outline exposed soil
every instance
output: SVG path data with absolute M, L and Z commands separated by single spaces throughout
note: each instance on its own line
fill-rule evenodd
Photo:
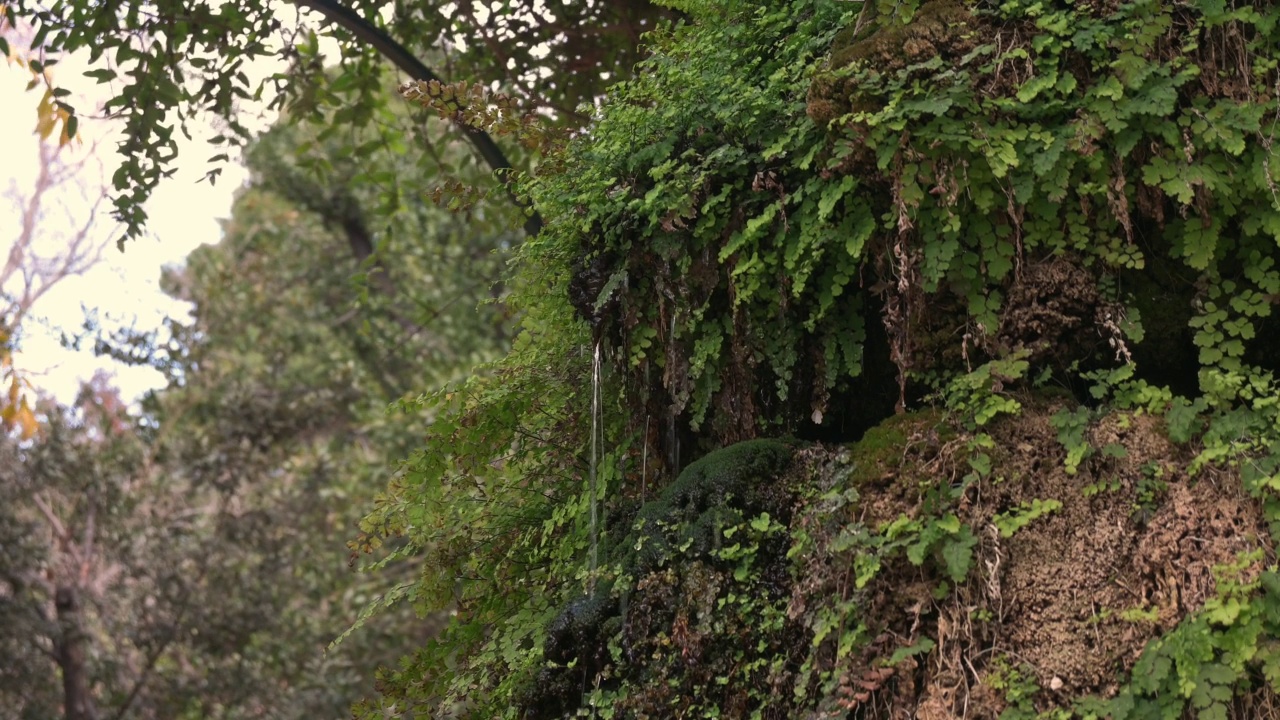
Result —
M 1034 701 L 1040 711 L 1085 695 L 1114 696 L 1150 640 L 1168 631 L 1218 593 L 1213 568 L 1235 562 L 1240 553 L 1271 545 L 1259 504 L 1243 492 L 1234 473 L 1208 468 L 1192 479 L 1185 471 L 1195 452 L 1167 440 L 1162 418 L 1117 412 L 1094 422 L 1085 436 L 1095 451 L 1073 474 L 1066 471 L 1065 451 L 1049 418 L 1064 407 L 1061 400 L 1027 400 L 1023 412 L 985 428 L 995 442 L 990 476 L 970 486 L 957 508 L 961 519 L 980 537 L 967 581 L 938 601 L 933 591 L 944 579 L 936 563 L 917 568 L 904 560 L 882 569 L 863 595 L 863 616 L 876 638 L 859 656 L 835 668 L 845 692 L 817 716 L 842 717 L 851 709 L 876 717 L 935 719 L 999 717 L 1008 705 L 999 681 L 1012 669 L 1041 688 Z M 957 481 L 966 471 L 966 435 L 958 435 L 934 413 L 899 416 L 872 430 L 854 450 L 855 469 L 849 481 L 862 491 L 852 516 L 870 527 L 882 527 L 897 517 L 922 518 L 928 486 Z M 792 608 L 801 610 L 835 586 L 821 579 L 841 576 L 824 548 L 793 588 Z M 1062 506 L 1033 520 L 1010 536 L 1001 534 L 994 520 L 1034 501 L 1058 501 Z M 885 670 L 885 658 L 925 637 L 937 642 L 932 652 Z M 1245 581 L 1263 570 L 1259 562 L 1245 571 Z

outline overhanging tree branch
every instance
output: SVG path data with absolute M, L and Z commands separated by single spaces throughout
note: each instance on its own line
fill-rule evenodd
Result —
M 442 82 L 438 76 L 404 47 L 380 29 L 370 23 L 353 10 L 333 0 L 294 0 L 295 5 L 311 9 L 350 32 L 357 38 L 369 44 L 399 68 L 417 80 Z M 511 176 L 512 165 L 490 135 L 481 129 L 455 121 L 456 125 L 485 161 L 498 175 L 508 194 L 516 205 L 530 212 L 524 224 L 524 229 L 529 236 L 538 235 L 542 226 L 542 220 L 536 210 L 532 210 L 513 190 Z

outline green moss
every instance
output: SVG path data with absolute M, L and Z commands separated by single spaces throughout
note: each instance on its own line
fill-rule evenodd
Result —
M 788 464 L 793 453 L 792 445 L 782 440 L 759 439 L 739 443 L 711 453 L 688 466 L 675 482 L 663 493 L 662 501 L 675 508 L 694 509 L 726 504 L 734 500 L 740 503 L 753 503 L 759 500 L 763 490 L 762 484 L 774 479 Z
M 851 446 L 852 471 L 849 478 L 855 487 L 897 474 L 903 468 L 904 452 L 913 436 L 930 433 L 936 434 L 938 442 L 944 442 L 954 435 L 954 431 L 938 410 L 929 409 L 917 412 L 895 415 L 867 431 L 861 440 Z
M 764 511 L 770 512 L 776 516 L 784 512 L 783 491 L 777 480 L 792 459 L 793 447 L 782 440 L 760 439 L 738 443 L 711 453 L 688 466 L 675 482 L 664 491 L 660 498 L 641 507 L 633 531 L 617 545 L 611 559 L 633 572 L 646 572 L 661 565 L 670 555 L 674 546 L 682 547 L 698 556 L 718 547 L 721 528 Z
M 601 630 L 606 620 L 616 613 L 616 603 L 605 588 L 600 588 L 597 592 L 574 600 L 567 604 L 546 629 L 548 637 L 544 647 L 544 656 L 555 662 L 568 663 L 576 657 L 580 648 L 596 643 L 600 638 Z

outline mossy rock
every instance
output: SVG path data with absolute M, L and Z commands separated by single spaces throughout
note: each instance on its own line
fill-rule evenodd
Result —
M 922 439 L 934 447 L 953 438 L 956 434 L 941 412 L 934 409 L 894 415 L 867 431 L 860 440 L 850 446 L 851 478 L 854 484 L 858 486 L 896 475 L 906 459 L 905 451 L 912 439 Z
M 796 450 L 789 441 L 758 439 L 739 443 L 710 453 L 687 467 L 657 500 L 645 504 L 638 512 L 632 530 L 606 545 L 606 556 L 621 575 L 641 580 L 678 560 L 686 566 L 698 565 L 707 568 L 703 574 L 716 574 L 714 552 L 721 547 L 724 530 L 765 512 L 786 522 L 794 494 L 782 480 Z M 611 658 L 606 644 L 625 627 L 636 625 L 624 593 L 614 593 L 612 585 L 603 584 L 592 593 L 569 601 L 547 626 L 543 657 L 551 664 L 540 670 L 519 695 L 523 718 L 556 718 L 577 705 L 582 688 L 573 678 L 593 675 Z M 780 560 L 786 545 L 778 544 L 775 553 Z M 684 574 L 673 570 L 672 578 Z
M 722 528 L 766 511 L 784 519 L 789 511 L 787 491 L 776 482 L 789 463 L 795 448 L 787 442 L 767 438 L 741 442 L 711 453 L 689 465 L 659 499 L 645 504 L 638 512 L 634 530 L 621 545 L 622 554 L 614 557 L 636 572 L 647 572 L 661 565 L 670 554 L 672 545 L 680 546 L 690 541 L 695 555 L 706 554 L 718 546 Z

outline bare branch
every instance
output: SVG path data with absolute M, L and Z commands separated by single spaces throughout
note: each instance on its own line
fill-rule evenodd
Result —
M 440 80 L 438 76 L 406 48 L 353 10 L 333 0 L 294 0 L 295 5 L 313 10 L 329 21 L 345 29 L 358 39 L 367 43 L 416 81 Z M 541 232 L 542 220 L 538 213 L 529 209 L 526 202 L 515 193 L 512 187 L 511 163 L 493 139 L 482 129 L 463 123 L 454 123 L 493 171 L 497 173 L 513 202 L 528 212 L 524 226 L 527 234 L 532 237 Z
M 85 177 L 89 161 L 94 157 L 92 145 L 79 159 L 69 159 L 63 148 L 43 141 L 39 146 L 38 166 L 34 182 L 22 192 L 15 186 L 6 193 L 18 210 L 21 221 L 0 273 L 0 290 L 7 295 L 8 307 L 3 309 L 6 325 L 17 329 L 41 298 L 51 289 L 68 278 L 84 274 L 102 260 L 110 234 L 97 232 L 101 206 L 107 198 L 105 184 Z M 48 213 L 51 205 L 61 206 L 67 217 L 66 223 L 53 223 L 54 228 L 67 227 L 69 232 L 50 228 Z M 78 186 L 83 199 L 93 199 L 86 215 L 74 211 L 87 203 L 60 199 L 63 194 L 73 192 Z
M 94 544 L 96 532 L 96 515 L 97 505 L 90 496 L 90 501 L 88 505 L 87 516 L 85 520 L 80 546 L 72 555 L 79 555 L 79 585 L 86 588 L 89 584 L 89 572 L 94 550 Z
M 54 512 L 50 504 L 39 494 L 36 493 L 31 496 L 34 502 L 37 507 L 45 517 L 55 537 L 61 542 L 66 544 L 70 544 L 70 536 L 64 525 Z

